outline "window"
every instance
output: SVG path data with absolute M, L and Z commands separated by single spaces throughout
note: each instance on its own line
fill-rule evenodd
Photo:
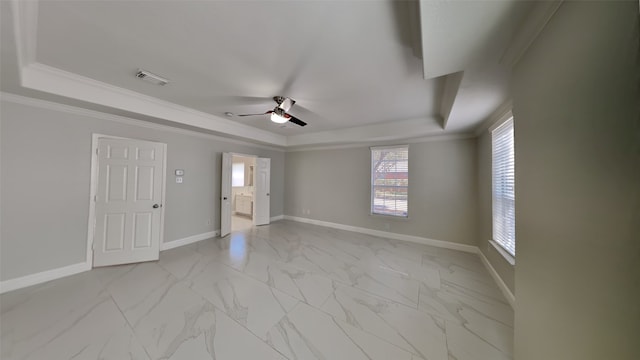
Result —
M 403 146 L 385 147 L 371 147 L 371 214 L 377 214 L 404 217 L 408 217 L 408 145 Z
M 512 117 L 492 131 L 492 187 L 493 209 L 493 240 L 495 241 L 510 254 L 515 257 L 515 200 L 514 157 L 514 136 L 513 117 Z
M 232 166 L 232 187 L 243 187 L 244 185 L 244 179 L 245 181 L 244 172 L 245 164 L 243 163 L 233 163 Z

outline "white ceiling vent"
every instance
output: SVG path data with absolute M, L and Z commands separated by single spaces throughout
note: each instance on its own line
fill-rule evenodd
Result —
M 163 86 L 169 83 L 169 80 L 160 76 L 147 71 L 142 69 L 138 69 L 136 73 L 136 77 L 157 85 Z

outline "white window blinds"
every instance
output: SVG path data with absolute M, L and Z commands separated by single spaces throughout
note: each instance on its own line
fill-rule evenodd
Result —
M 408 217 L 408 145 L 403 146 L 385 147 L 371 147 L 371 213 L 376 214 L 397 216 L 404 217 Z
M 513 118 L 511 118 L 492 131 L 492 186 L 493 208 L 493 239 L 509 253 L 515 257 L 515 194 L 514 135 Z

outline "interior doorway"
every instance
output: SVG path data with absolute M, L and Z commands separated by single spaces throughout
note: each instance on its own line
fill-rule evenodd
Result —
M 231 231 L 241 231 L 250 228 L 254 225 L 255 185 L 254 186 L 256 163 L 256 157 L 232 154 L 232 176 L 231 211 L 232 216 L 231 223 Z
M 238 226 L 266 225 L 270 223 L 270 159 L 257 157 L 253 155 L 236 154 L 224 152 L 222 156 L 220 208 L 220 236 L 223 237 L 231 233 L 234 214 Z M 235 160 L 236 166 L 236 179 L 234 184 L 233 177 L 233 166 Z

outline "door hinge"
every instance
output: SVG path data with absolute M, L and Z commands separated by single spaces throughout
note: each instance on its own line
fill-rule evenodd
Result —
M 94 195 L 94 202 L 97 202 L 97 195 Z
M 99 156 L 99 148 L 96 148 L 96 152 L 95 150 L 97 156 L 98 154 Z

